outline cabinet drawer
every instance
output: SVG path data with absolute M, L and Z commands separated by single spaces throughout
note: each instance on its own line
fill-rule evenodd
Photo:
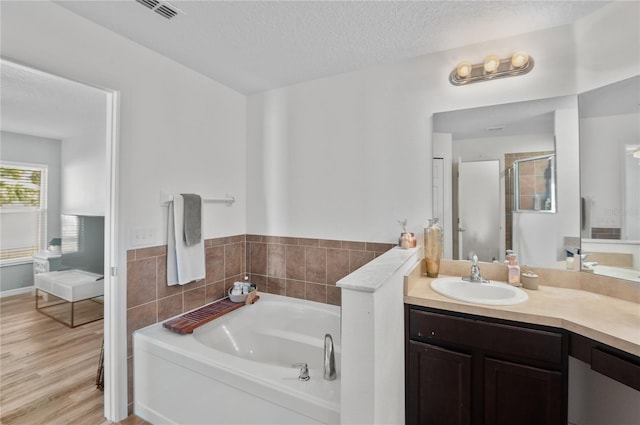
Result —
M 435 342 L 439 341 L 460 346 L 465 346 L 530 360 L 546 362 L 561 367 L 563 360 L 563 334 L 549 331 L 526 328 L 514 325 L 487 322 L 468 318 L 449 316 L 433 312 L 415 309 L 411 309 L 409 315 L 409 338 L 418 340 Z
M 593 347 L 591 353 L 591 369 L 639 391 L 640 391 L 640 365 L 621 358 L 598 347 Z

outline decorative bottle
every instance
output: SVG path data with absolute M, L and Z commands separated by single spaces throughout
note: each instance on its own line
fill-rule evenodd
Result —
M 442 255 L 442 228 L 438 222 L 438 218 L 430 218 L 428 224 L 424 229 L 424 240 L 425 260 L 427 277 L 434 278 L 438 277 L 440 262 Z
M 507 263 L 508 273 L 508 283 L 514 286 L 520 287 L 522 285 L 520 281 L 520 267 L 518 264 L 517 257 L 515 253 L 507 254 L 507 258 L 508 264 Z

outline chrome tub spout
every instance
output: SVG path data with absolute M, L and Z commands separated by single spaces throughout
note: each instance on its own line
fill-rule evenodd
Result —
M 333 341 L 330 334 L 326 334 L 324 342 L 324 371 L 323 378 L 326 380 L 335 380 L 337 375 L 336 374 L 335 361 Z

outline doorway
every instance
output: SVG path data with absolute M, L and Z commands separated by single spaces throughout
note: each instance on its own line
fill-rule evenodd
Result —
M 80 192 L 63 200 L 59 212 L 83 213 L 104 216 L 104 319 L 103 323 L 105 380 L 104 403 L 104 417 L 109 418 L 120 418 L 126 415 L 126 364 L 123 338 L 126 333 L 121 298 L 117 282 L 118 247 L 117 242 L 117 162 L 118 92 L 69 79 L 1 58 L 2 74 L 2 132 L 60 140 L 70 146 L 67 154 L 73 164 L 60 187 L 86 186 L 87 180 L 91 180 L 94 185 L 88 194 Z M 91 112 L 78 93 L 88 93 L 100 103 L 99 110 Z M 74 128 L 74 120 L 88 125 L 89 130 Z M 63 88 L 78 90 L 70 95 Z M 90 143 L 95 143 L 96 149 L 87 149 Z M 89 160 L 81 161 L 83 154 L 89 155 Z M 66 92 L 69 97 L 56 98 Z M 100 358 L 96 355 L 96 367 Z
M 500 193 L 500 164 L 498 160 L 488 160 L 482 161 L 458 162 L 458 210 L 457 227 L 458 259 L 468 259 L 471 252 L 475 253 L 480 261 L 491 262 L 499 259 L 500 223 L 501 210 Z

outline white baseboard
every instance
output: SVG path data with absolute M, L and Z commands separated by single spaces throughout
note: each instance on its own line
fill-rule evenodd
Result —
M 0 292 L 0 298 L 8 297 L 13 296 L 19 295 L 27 293 L 31 293 L 35 291 L 35 286 L 31 286 L 19 288 L 3 291 Z

